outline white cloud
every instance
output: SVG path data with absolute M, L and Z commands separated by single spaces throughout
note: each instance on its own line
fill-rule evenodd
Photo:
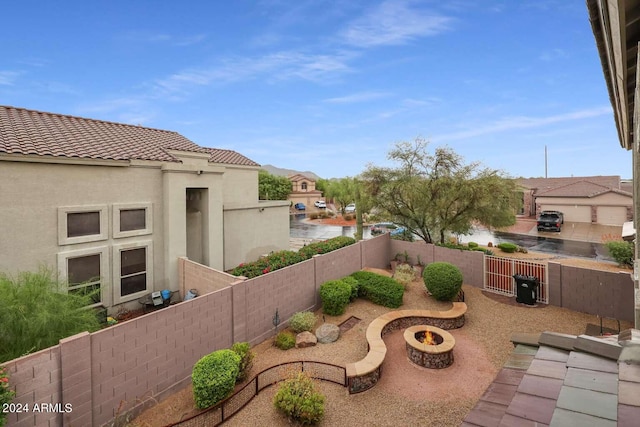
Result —
M 0 71 L 0 85 L 12 86 L 15 82 L 20 74 L 19 72 L 13 71 Z
M 433 137 L 433 140 L 439 142 L 466 139 L 476 137 L 482 135 L 491 134 L 516 129 L 535 128 L 563 122 L 586 119 L 611 114 L 611 106 L 605 106 L 591 109 L 581 110 L 569 113 L 545 117 L 528 117 L 524 116 L 503 118 L 487 125 L 464 131 L 438 135 Z
M 323 101 L 329 103 L 344 104 L 358 103 L 388 97 L 392 94 L 385 92 L 362 92 L 353 94 L 340 97 L 329 98 Z
M 382 3 L 367 14 L 353 21 L 345 31 L 343 35 L 347 44 L 360 47 L 370 47 L 388 45 L 400 45 L 405 44 L 416 38 L 438 34 L 448 29 L 451 19 L 432 11 L 427 11 L 412 7 L 412 2 L 403 0 L 390 0 Z

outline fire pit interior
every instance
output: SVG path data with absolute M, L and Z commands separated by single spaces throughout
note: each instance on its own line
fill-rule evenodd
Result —
M 444 330 L 436 327 L 425 325 L 418 325 L 407 328 L 404 333 L 408 358 L 415 364 L 424 367 L 434 369 L 440 369 L 448 367 L 454 362 L 453 349 L 455 345 L 455 340 L 451 334 Z

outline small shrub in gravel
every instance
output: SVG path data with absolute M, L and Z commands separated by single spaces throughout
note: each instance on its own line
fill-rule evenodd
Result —
M 499 244 L 498 243 L 497 247 L 504 252 L 508 253 L 512 253 L 516 252 L 517 248 L 517 245 L 512 243 L 506 242 L 504 242 Z
M 610 241 L 605 243 L 605 245 L 611 256 L 620 266 L 633 267 L 634 251 L 634 246 L 632 242 L 620 241 Z
M 399 264 L 396 268 L 392 278 L 394 279 L 405 287 L 412 282 L 415 278 L 415 271 L 411 265 L 407 264 Z
M 472 249 L 473 249 L 478 247 L 478 243 L 474 242 L 468 242 L 467 246 Z
M 296 341 L 295 336 L 290 332 L 285 331 L 278 333 L 273 344 L 277 347 L 282 350 L 287 350 L 295 347 L 295 343 Z
M 359 296 L 368 300 L 376 304 L 391 308 L 397 308 L 401 306 L 403 302 L 404 288 L 402 285 L 392 278 L 367 271 L 359 271 L 350 275 L 358 281 L 359 287 Z
M 322 302 L 323 313 L 334 316 L 337 316 L 343 314 L 350 300 L 352 289 L 350 285 L 341 280 L 334 280 L 323 283 L 320 288 L 320 295 Z
M 313 380 L 306 374 L 301 372 L 294 377 L 286 380 L 280 385 L 277 392 L 274 397 L 273 402 L 276 409 L 293 421 L 305 425 L 317 424 L 324 417 L 324 397 L 321 393 L 317 391 Z
M 311 331 L 315 325 L 317 319 L 314 313 L 306 311 L 304 312 L 297 312 L 290 318 L 289 322 L 289 326 L 293 331 L 294 333 L 298 333 L 306 331 Z
M 240 365 L 241 357 L 233 351 L 228 349 L 216 351 L 205 356 L 198 361 L 194 366 L 192 372 L 192 380 L 195 406 L 199 409 L 203 409 L 212 406 L 226 398 L 233 390 L 236 383 Z
M 236 381 L 238 383 L 243 381 L 247 378 L 250 371 L 253 365 L 253 361 L 255 354 L 251 350 L 250 344 L 247 342 L 237 342 L 232 345 L 231 350 L 240 356 L 241 359 L 240 362 L 238 375 Z
M 463 276 L 459 268 L 452 264 L 445 262 L 435 262 L 427 265 L 423 273 L 423 279 L 425 286 L 428 291 L 435 299 L 443 301 L 450 301 L 457 295 L 461 289 L 463 281 Z

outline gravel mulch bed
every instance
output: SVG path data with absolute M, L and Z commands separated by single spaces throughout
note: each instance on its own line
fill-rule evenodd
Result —
M 468 306 L 465 325 L 461 329 L 450 331 L 456 340 L 454 365 L 442 370 L 431 370 L 417 367 L 407 359 L 401 330 L 384 337 L 388 350 L 383 367 L 381 380 L 372 390 L 350 396 L 344 387 L 318 380 L 318 385 L 326 397 L 324 418 L 319 426 L 362 426 L 437 425 L 450 426 L 459 425 L 478 400 L 508 358 L 513 348 L 510 338 L 513 332 L 534 333 L 549 331 L 578 335 L 584 333 L 588 323 L 598 323 L 598 317 L 551 306 L 530 307 L 511 303 L 507 304 L 476 288 L 464 285 L 465 301 Z M 343 334 L 337 342 L 301 349 L 279 350 L 268 340 L 254 347 L 256 357 L 252 375 L 276 364 L 300 359 L 323 361 L 341 365 L 359 360 L 365 356 L 367 351 L 365 333 L 368 323 L 389 310 L 360 299 L 349 305 L 345 314 L 338 317 L 325 316 L 327 322 L 338 324 L 353 315 L 363 320 Z M 224 425 L 233 426 L 268 425 L 275 426 L 290 426 L 289 422 L 274 410 L 272 401 L 277 385 L 264 390 L 243 409 Z M 139 416 L 131 425 L 140 427 L 159 426 L 179 419 L 193 408 L 191 388 L 187 388 Z M 426 309 L 445 310 L 451 307 L 451 303 L 438 302 L 427 296 L 421 281 L 415 281 L 407 287 L 402 309 Z M 323 316 L 318 312 L 320 326 Z M 623 322 L 622 329 L 631 327 Z

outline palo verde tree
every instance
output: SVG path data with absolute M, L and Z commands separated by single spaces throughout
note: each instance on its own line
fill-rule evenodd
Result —
M 259 200 L 287 200 L 288 197 L 292 190 L 292 186 L 291 182 L 287 177 L 274 175 L 265 170 L 260 170 L 258 175 L 259 183 Z
M 356 198 L 357 184 L 356 180 L 351 177 L 338 178 L 331 179 L 326 182 L 326 190 L 325 196 L 332 199 L 338 203 L 341 207 L 342 214 L 344 214 L 344 209 L 349 203 L 354 203 Z
M 423 239 L 426 243 L 432 243 L 436 240 L 443 244 L 448 233 L 467 234 L 475 221 L 489 227 L 501 227 L 515 224 L 515 214 L 518 203 L 516 182 L 498 171 L 482 167 L 478 162 L 464 165 L 462 157 L 447 147 L 436 148 L 433 154 L 427 151 L 428 142 L 419 138 L 412 143 L 400 142 L 388 153 L 388 158 L 399 165 L 395 168 L 388 168 L 369 165 L 362 175 L 368 192 L 374 200 L 376 205 L 396 221 Z

